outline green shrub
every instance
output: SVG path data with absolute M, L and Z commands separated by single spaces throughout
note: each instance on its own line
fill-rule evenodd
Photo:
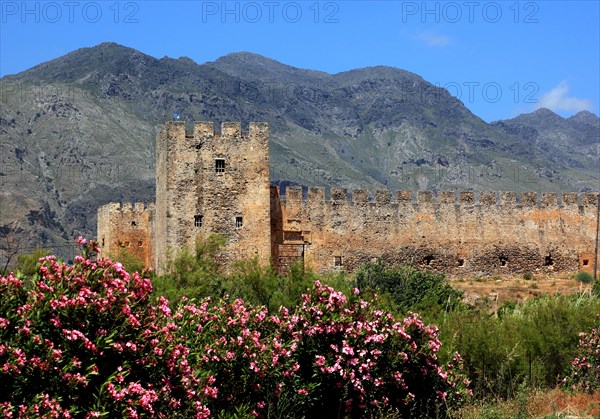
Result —
M 120 261 L 124 267 L 128 272 L 144 272 L 145 268 L 144 262 L 137 258 L 131 251 L 124 247 L 118 248 L 118 250 L 107 255 L 111 259 Z
M 366 264 L 360 267 L 356 275 L 356 285 L 362 291 L 381 293 L 387 294 L 399 312 L 404 313 L 411 311 L 421 312 L 431 310 L 436 311 L 440 310 L 445 311 L 455 308 L 459 305 L 463 294 L 446 283 L 444 275 L 423 272 L 408 266 L 394 266 L 388 267 L 379 262 Z
M 233 272 L 226 276 L 223 276 L 221 285 L 224 294 L 228 295 L 235 298 L 240 298 L 249 303 L 267 307 L 272 311 L 279 309 L 279 304 L 283 303 L 285 290 L 282 290 L 281 277 L 269 266 L 264 266 L 260 265 L 257 259 L 243 261 L 237 262 L 233 268 Z M 299 291 L 298 296 L 307 288 Z
M 281 306 L 291 308 L 301 303 L 302 294 L 313 285 L 318 278 L 315 274 L 298 263 L 293 265 L 286 274 L 280 274 L 269 265 L 261 265 L 257 259 L 244 260 L 236 262 L 229 272 L 225 272 L 222 262 L 221 252 L 226 240 L 220 235 L 211 235 L 206 239 L 197 241 L 195 252 L 191 253 L 186 249 L 181 250 L 167 267 L 167 273 L 153 279 L 155 297 L 165 296 L 173 307 L 183 298 L 199 300 L 208 297 L 215 299 L 228 295 L 235 298 L 240 298 L 249 303 L 267 307 L 270 312 L 276 312 Z M 340 274 L 321 279 L 324 283 L 331 284 L 349 296 L 352 283 L 344 275 Z
M 576 280 L 582 283 L 588 284 L 593 282 L 594 280 L 593 276 L 590 273 L 583 271 L 576 273 L 575 278 Z
M 39 259 L 52 254 L 51 250 L 43 248 L 40 246 L 36 246 L 34 250 L 30 253 L 23 254 L 17 256 L 17 263 L 15 271 L 20 273 L 27 277 L 32 277 L 37 271 L 39 264 Z
M 596 280 L 598 281 L 595 281 L 593 286 L 592 289 L 592 295 L 597 296 L 595 297 L 600 297 L 600 280 Z
M 528 281 L 533 279 L 533 274 L 530 272 L 525 272 L 523 275 L 523 279 Z
M 220 297 L 223 293 L 221 274 L 223 269 L 220 258 L 220 253 L 227 239 L 219 235 L 210 235 L 205 240 L 198 238 L 193 254 L 186 248 L 181 250 L 166 267 L 167 274 L 152 278 L 154 289 L 153 293 L 156 297 L 163 296 L 169 300 L 173 306 L 184 297 L 198 300 L 207 297 Z
M 513 301 L 506 301 L 498 308 L 497 313 L 498 318 L 501 319 L 507 315 L 508 315 L 512 314 L 517 307 L 517 303 Z
M 440 327 L 445 350 L 452 352 L 457 351 L 462 355 L 469 375 L 472 379 L 474 392 L 478 397 L 485 398 L 492 395 L 504 398 L 514 397 L 518 388 L 525 380 L 533 387 L 551 388 L 558 384 L 560 378 L 569 373 L 570 361 L 576 356 L 580 330 L 588 330 L 594 326 L 596 313 L 600 312 L 600 299 L 583 295 L 573 296 L 545 296 L 529 300 L 523 303 L 506 303 L 501 306 L 497 315 L 485 310 L 460 309 L 429 320 Z

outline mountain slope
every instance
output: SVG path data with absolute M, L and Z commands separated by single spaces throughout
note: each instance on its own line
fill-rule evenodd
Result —
M 459 101 L 415 74 L 391 67 L 373 67 L 334 74 L 298 69 L 252 53 L 231 54 L 201 66 L 188 58 L 156 58 L 110 42 L 90 48 L 83 48 L 23 72 L 2 78 L 0 117 L 0 243 L 16 229 L 32 243 L 41 243 L 57 249 L 78 234 L 94 236 L 96 207 L 114 200 L 154 201 L 154 140 L 157 129 L 177 111 L 188 124 L 195 120 L 226 121 L 268 121 L 271 126 L 271 171 L 274 184 L 296 183 L 306 185 L 402 189 L 547 190 L 597 190 L 598 172 L 599 117 L 585 111 L 565 120 L 547 109 L 489 125 L 473 114 Z

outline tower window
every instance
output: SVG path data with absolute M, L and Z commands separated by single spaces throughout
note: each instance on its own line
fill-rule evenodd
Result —
M 202 227 L 203 216 L 201 215 L 195 215 L 194 218 L 194 223 L 195 227 Z
M 225 170 L 225 159 L 216 159 L 215 162 L 215 171 L 218 173 L 223 173 Z
M 239 216 L 237 216 L 236 219 L 236 227 L 242 227 L 243 225 L 243 217 Z
M 582 262 L 582 266 L 589 266 L 589 259 L 583 259 Z
M 334 266 L 339 267 L 341 267 L 343 265 L 342 256 L 334 256 Z
M 506 257 L 502 256 L 499 259 L 499 266 L 502 267 L 507 267 L 508 265 L 508 259 Z

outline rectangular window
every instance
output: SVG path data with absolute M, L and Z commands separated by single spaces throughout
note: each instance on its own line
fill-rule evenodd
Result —
M 342 256 L 334 256 L 334 266 L 337 267 L 341 267 L 343 265 L 342 260 Z
M 237 216 L 236 219 L 236 227 L 242 227 L 243 225 L 243 218 L 241 216 Z
M 303 241 L 304 239 L 301 231 L 284 231 L 284 240 L 287 241 Z
M 216 159 L 215 162 L 215 169 L 217 173 L 223 173 L 225 170 L 225 159 Z
M 201 215 L 197 215 L 195 216 L 194 217 L 194 223 L 195 227 L 202 227 L 203 216 Z

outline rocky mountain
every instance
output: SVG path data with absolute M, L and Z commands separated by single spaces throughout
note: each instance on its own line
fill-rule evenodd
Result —
M 459 100 L 413 73 L 390 67 L 374 67 L 333 74 L 295 68 L 252 53 L 235 53 L 201 65 L 188 58 L 155 58 L 112 42 L 84 48 L 15 75 L 0 78 L 0 249 L 15 236 L 26 238 L 26 248 L 38 242 L 68 255 L 68 245 L 76 235 L 95 236 L 96 207 L 111 201 L 154 201 L 154 142 L 157 129 L 176 112 L 191 126 L 193 120 L 230 121 L 268 121 L 271 126 L 271 174 L 273 184 L 287 184 L 402 189 L 453 189 L 535 191 L 598 190 L 599 175 L 600 118 L 586 111 L 566 119 L 544 109 L 512 119 L 488 124 L 469 111 Z

